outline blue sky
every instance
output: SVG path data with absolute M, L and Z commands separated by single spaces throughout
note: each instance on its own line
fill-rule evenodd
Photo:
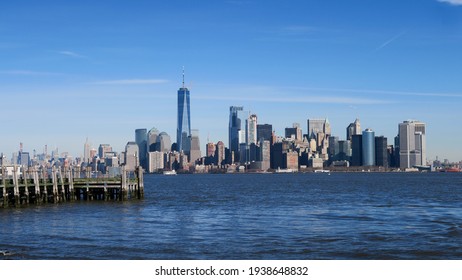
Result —
M 24 150 L 42 152 L 44 145 L 80 156 L 87 136 L 96 149 L 100 143 L 108 143 L 121 152 L 127 141 L 134 140 L 134 129 L 156 127 L 176 138 L 176 93 L 181 84 L 182 66 L 186 68 L 186 84 L 191 90 L 192 127 L 200 130 L 202 147 L 208 138 L 214 142 L 223 140 L 226 144 L 229 106 L 238 105 L 258 115 L 258 123 L 271 123 L 278 134 L 297 121 L 306 132 L 306 119 L 326 117 L 330 120 L 333 134 L 345 139 L 345 127 L 359 117 L 363 129 L 370 127 L 379 135 L 387 136 L 390 145 L 397 133 L 398 123 L 412 118 L 427 123 L 427 147 L 429 159 L 462 160 L 462 130 L 460 125 L 462 97 L 462 0 L 456 0 L 318 1 L 217 1 L 18 1 L 0 1 L 0 90 L 1 126 L 0 151 L 9 155 L 19 149 L 19 142 L 24 142 Z

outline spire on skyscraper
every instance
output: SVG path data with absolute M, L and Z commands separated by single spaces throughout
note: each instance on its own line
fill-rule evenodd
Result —
M 182 79 L 183 77 L 182 82 L 182 87 L 185 88 L 185 78 L 184 80 L 185 74 L 185 68 L 183 65 Z

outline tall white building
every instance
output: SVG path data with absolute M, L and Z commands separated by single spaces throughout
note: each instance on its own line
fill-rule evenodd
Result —
M 399 124 L 399 148 L 400 168 L 404 169 L 409 168 L 420 165 L 426 165 L 426 132 L 425 123 L 418 121 L 405 121 Z
M 156 151 L 154 152 L 149 152 L 148 163 L 149 161 L 149 173 L 153 173 L 158 171 L 164 169 L 164 154 L 165 153 Z
M 257 115 L 253 114 L 251 115 L 250 115 L 246 121 L 246 141 L 247 145 L 256 144 L 257 144 Z
M 125 148 L 125 160 L 124 162 L 127 170 L 130 171 L 134 171 L 137 166 L 138 168 L 139 164 L 139 148 L 136 142 L 128 142 Z
M 90 154 L 91 148 L 91 144 L 88 140 L 88 138 L 87 138 L 85 143 L 84 146 L 84 154 L 83 161 L 86 163 L 90 162 L 91 157 Z

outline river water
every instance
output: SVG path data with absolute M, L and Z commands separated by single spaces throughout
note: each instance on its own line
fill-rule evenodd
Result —
M 145 199 L 125 202 L 80 202 L 6 209 L 0 209 L 0 250 L 8 250 L 12 255 L 0 257 L 7 259 L 125 259 L 294 259 L 462 259 L 462 173 L 343 173 L 282 174 L 182 175 L 175 176 L 145 175 Z

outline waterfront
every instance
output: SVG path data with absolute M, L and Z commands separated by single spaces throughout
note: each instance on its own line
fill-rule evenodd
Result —
M 9 250 L 14 255 L 2 257 L 12 259 L 462 259 L 462 174 L 422 173 L 344 173 L 277 174 L 189 175 L 176 176 L 146 175 L 144 179 L 145 199 L 138 201 L 123 202 L 85 201 L 20 208 L 0 209 L 0 250 Z

